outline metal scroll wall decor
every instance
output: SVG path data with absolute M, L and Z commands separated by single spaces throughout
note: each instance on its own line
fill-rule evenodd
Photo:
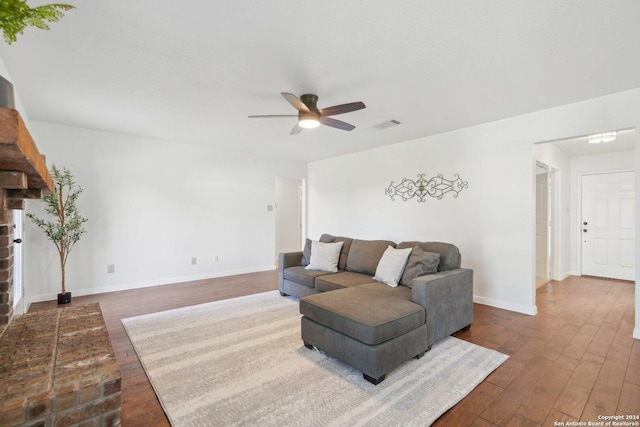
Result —
M 468 188 L 468 182 L 462 180 L 457 173 L 453 180 L 446 180 L 441 173 L 429 179 L 425 179 L 425 174 L 418 174 L 418 179 L 412 180 L 404 177 L 399 184 L 395 185 L 393 180 L 384 193 L 390 196 L 392 201 L 397 197 L 401 197 L 404 202 L 410 199 L 417 198 L 418 202 L 425 202 L 427 195 L 441 200 L 446 193 L 453 193 L 452 195 L 455 199 L 463 189 Z

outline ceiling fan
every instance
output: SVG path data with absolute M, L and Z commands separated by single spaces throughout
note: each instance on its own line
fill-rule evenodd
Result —
M 321 124 L 343 130 L 350 131 L 356 127 L 345 122 L 328 117 L 330 116 L 342 114 L 366 108 L 365 104 L 361 102 L 356 102 L 338 105 L 322 109 L 318 109 L 316 105 L 318 100 L 318 96 L 311 94 L 304 94 L 299 98 L 290 93 L 281 92 L 282 96 L 299 111 L 297 115 L 257 115 L 249 116 L 249 118 L 268 118 L 291 117 L 298 117 L 298 121 L 291 131 L 290 135 L 297 135 L 303 130 L 317 127 Z

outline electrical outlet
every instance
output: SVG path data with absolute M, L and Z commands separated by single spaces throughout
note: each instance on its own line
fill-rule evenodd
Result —
M 115 265 L 111 264 L 109 265 L 107 265 L 107 273 L 110 274 L 115 273 Z
M 191 265 L 196 265 L 197 263 L 197 259 L 196 257 L 192 257 L 191 260 Z
M 217 255 L 213 257 L 213 261 L 217 263 L 218 261 L 219 263 L 219 258 Z

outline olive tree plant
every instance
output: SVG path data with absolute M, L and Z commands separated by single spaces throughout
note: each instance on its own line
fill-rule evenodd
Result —
M 31 213 L 27 214 L 28 218 L 44 232 L 47 238 L 53 242 L 58 250 L 61 270 L 61 294 L 66 296 L 65 277 L 65 267 L 70 251 L 86 231 L 83 224 L 89 220 L 80 215 L 76 206 L 76 202 L 83 189 L 74 182 L 73 176 L 67 168 L 59 169 L 52 164 L 51 173 L 55 186 L 54 194 L 46 195 L 41 199 L 46 203 L 45 212 L 53 217 L 53 219 L 43 219 Z

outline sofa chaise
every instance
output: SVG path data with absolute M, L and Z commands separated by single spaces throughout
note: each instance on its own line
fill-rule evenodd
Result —
M 318 242 L 342 244 L 335 272 L 309 269 L 312 245 L 308 238 L 304 251 L 279 254 L 278 273 L 280 294 L 300 297 L 301 333 L 304 345 L 309 348 L 315 347 L 349 364 L 363 373 L 365 379 L 374 384 L 383 381 L 387 373 L 413 357 L 420 358 L 437 342 L 452 334 L 470 327 L 473 317 L 473 270 L 461 268 L 461 258 L 458 248 L 452 244 L 436 242 L 403 242 L 398 244 L 384 240 L 362 240 L 323 234 Z M 379 271 L 379 264 L 390 248 L 405 249 L 404 254 L 409 253 L 404 270 L 397 286 L 393 283 L 382 283 L 374 278 Z

